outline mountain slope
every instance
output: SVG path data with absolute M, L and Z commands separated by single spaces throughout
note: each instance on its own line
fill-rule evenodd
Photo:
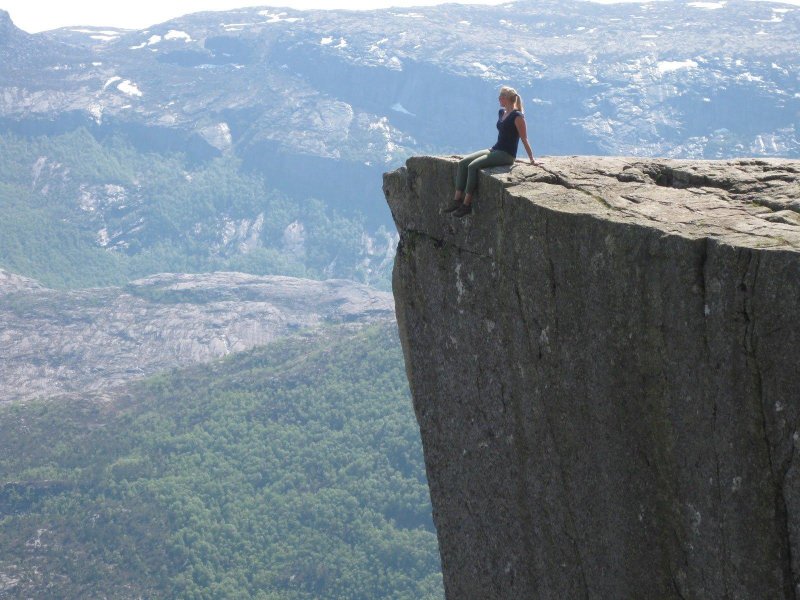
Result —
M 104 35 L 73 28 L 30 37 L 38 42 L 69 44 L 82 59 L 63 60 L 53 51 L 48 84 L 34 86 L 35 74 L 17 74 L 13 95 L 6 91 L 0 113 L 15 120 L 78 112 L 98 124 L 135 123 L 200 136 L 211 149 L 234 152 L 270 170 L 269 163 L 282 155 L 315 157 L 353 164 L 395 165 L 410 152 L 443 151 L 486 142 L 483 123 L 491 112 L 494 86 L 508 80 L 525 93 L 541 153 L 582 152 L 592 148 L 615 154 L 661 154 L 711 158 L 719 151 L 712 138 L 721 128 L 730 131 L 728 152 L 796 155 L 798 148 L 793 132 L 799 100 L 797 76 L 798 8 L 777 3 L 738 1 L 714 3 L 674 1 L 599 6 L 590 2 L 519 1 L 493 7 L 474 5 L 364 11 L 303 11 L 256 9 L 190 15 L 141 31 Z M 452 131 L 454 123 L 475 123 L 473 131 Z
M 390 294 L 348 281 L 340 280 L 317 281 L 276 276 L 260 277 L 234 273 L 216 273 L 200 275 L 163 274 L 132 282 L 123 288 L 103 288 L 66 292 L 43 288 L 31 280 L 13 277 L 0 269 L 0 339 L 5 347 L 0 369 L 0 403 L 57 395 L 93 392 L 107 393 L 124 383 L 173 368 L 200 363 L 267 344 L 296 333 L 317 331 L 331 325 L 349 323 L 358 328 L 370 323 L 393 321 L 393 301 Z
M 695 158 L 800 155 L 798 58 L 793 49 L 800 45 L 800 13 L 796 7 L 764 2 L 658 2 L 613 5 L 546 1 L 519 1 L 496 7 L 472 5 L 362 11 L 305 11 L 254 9 L 189 15 L 139 31 L 74 27 L 29 36 L 16 28 L 4 12 L 0 19 L 0 201 L 12 218 L 1 226 L 0 266 L 60 286 L 111 284 L 163 271 L 239 270 L 261 274 L 352 278 L 385 286 L 396 238 L 379 191 L 381 173 L 412 154 L 464 152 L 489 145 L 494 138 L 495 91 L 502 82 L 515 85 L 525 101 L 531 140 L 536 153 L 650 155 Z M 67 250 L 40 256 L 50 237 Z
M 273 599 L 350 598 L 441 599 L 442 593 L 437 549 L 420 450 L 394 325 L 353 333 L 340 328 L 245 353 L 207 367 L 178 371 L 129 388 L 109 402 L 87 396 L 64 403 L 32 403 L 0 407 L 0 597 L 72 598 L 87 597 L 141 598 L 266 598 Z
M 230 156 L 195 162 L 178 151 L 143 152 L 121 134 L 98 140 L 84 127 L 63 134 L 28 137 L 0 132 L 0 203 L 5 217 L 0 224 L 0 267 L 38 279 L 52 287 L 79 287 L 120 284 L 139 277 L 167 271 L 198 272 L 229 270 L 320 278 L 342 277 L 385 286 L 396 237 L 384 228 L 368 231 L 363 217 L 350 209 L 339 211 L 317 198 L 291 198 L 268 187 L 263 177 L 243 170 L 240 159 Z

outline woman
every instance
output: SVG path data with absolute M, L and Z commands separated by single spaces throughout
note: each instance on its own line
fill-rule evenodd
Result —
M 519 141 L 521 140 L 529 157 L 531 164 L 535 164 L 532 151 L 527 138 L 527 133 L 521 98 L 513 88 L 505 86 L 500 89 L 499 102 L 503 108 L 499 111 L 497 124 L 498 134 L 497 143 L 490 149 L 482 150 L 466 156 L 459 161 L 456 178 L 456 189 L 452 204 L 443 211 L 452 212 L 455 217 L 462 217 L 471 213 L 474 190 L 477 184 L 478 171 L 483 168 L 507 165 L 511 165 L 515 162 Z

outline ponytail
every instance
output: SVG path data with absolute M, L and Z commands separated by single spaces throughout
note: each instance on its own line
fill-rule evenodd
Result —
M 503 86 L 500 91 L 500 94 L 507 98 L 513 99 L 513 103 L 514 109 L 520 112 L 524 112 L 522 100 L 520 96 L 515 89 L 508 86 Z

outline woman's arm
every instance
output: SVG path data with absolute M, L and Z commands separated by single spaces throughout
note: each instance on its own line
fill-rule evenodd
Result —
M 525 148 L 530 160 L 530 164 L 535 164 L 532 150 L 529 144 L 527 137 L 527 131 L 525 119 L 521 116 L 517 116 L 515 120 L 515 124 L 521 140 Z

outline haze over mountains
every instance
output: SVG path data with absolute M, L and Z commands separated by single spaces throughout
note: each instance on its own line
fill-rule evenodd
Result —
M 141 31 L 89 28 L 68 28 L 31 36 L 18 30 L 3 16 L 3 116 L 17 119 L 81 114 L 96 123 L 122 121 L 198 134 L 212 148 L 247 154 L 260 146 L 298 155 L 386 164 L 410 151 L 467 146 L 478 136 L 488 94 L 496 82 L 511 82 L 524 94 L 543 154 L 592 149 L 611 154 L 652 153 L 698 157 L 716 153 L 700 139 L 723 128 L 730 130 L 745 153 L 766 154 L 797 152 L 797 146 L 777 131 L 792 127 L 799 100 L 792 91 L 796 86 L 797 7 L 775 3 L 731 2 L 660 2 L 603 6 L 587 2 L 520 2 L 497 6 L 447 6 L 353 12 L 256 9 L 191 15 Z M 449 114 L 473 125 L 473 134 L 453 130 L 452 120 L 430 128 Z M 582 144 L 563 134 L 576 126 L 585 133 Z
M 396 237 L 380 193 L 380 175 L 412 154 L 465 152 L 493 143 L 496 87 L 509 82 L 520 90 L 525 104 L 535 154 L 598 154 L 708 158 L 735 156 L 798 156 L 799 67 L 800 19 L 797 6 L 763 2 L 661 2 L 609 5 L 580 2 L 518 2 L 497 6 L 460 5 L 367 11 L 298 11 L 269 8 L 193 14 L 139 31 L 76 26 L 33 35 L 23 32 L 0 10 L 0 132 L 15 136 L 5 151 L 7 178 L 33 196 L 26 207 L 45 197 L 55 228 L 72 227 L 86 253 L 130 263 L 108 282 L 122 282 L 163 270 L 237 270 L 270 273 L 320 277 L 338 276 L 386 286 Z M 0 267 L 37 277 L 42 273 L 0 254 Z M 98 155 L 111 155 L 117 166 L 105 170 L 75 163 L 98 163 Z M 60 153 L 41 145 L 42 135 L 69 147 Z M 20 144 L 38 141 L 21 160 Z M 85 160 L 75 147 L 94 154 Z M 346 230 L 339 240 L 327 233 Z

